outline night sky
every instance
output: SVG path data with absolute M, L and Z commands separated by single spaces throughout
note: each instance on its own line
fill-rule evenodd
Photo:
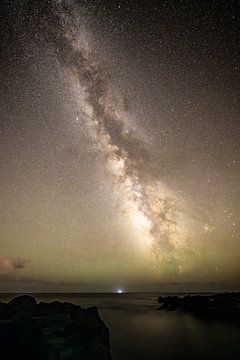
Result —
M 239 1 L 167 1 L 108 1 L 104 0 L 52 1 L 3 1 L 1 2 L 0 85 L 0 292 L 35 291 L 85 292 L 90 291 L 206 291 L 239 289 L 240 273 L 240 119 L 240 52 Z

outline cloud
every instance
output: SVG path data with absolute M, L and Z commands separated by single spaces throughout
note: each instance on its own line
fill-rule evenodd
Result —
M 25 268 L 25 260 L 24 260 L 20 258 L 13 258 L 6 256 L 0 256 L 0 274 L 11 274 L 15 272 L 16 270 L 20 269 Z

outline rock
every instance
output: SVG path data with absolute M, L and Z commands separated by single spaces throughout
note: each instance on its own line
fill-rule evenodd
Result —
M 223 321 L 233 322 L 240 325 L 240 293 L 225 293 L 221 294 L 209 295 L 204 296 L 196 295 L 190 296 L 190 295 L 182 297 L 175 296 L 159 297 L 158 301 L 161 305 L 159 309 L 174 310 L 180 310 L 194 314 L 202 317 L 209 318 L 214 318 Z
M 30 316 L 20 312 L 9 322 L 5 324 L 5 330 L 2 326 L 0 340 L 1 355 L 3 358 L 10 359 L 23 358 L 26 360 L 47 360 L 50 353 L 50 346 L 47 341 L 37 323 Z
M 93 307 L 87 309 L 83 309 L 79 306 L 68 303 L 63 303 L 56 301 L 52 303 L 42 303 L 37 304 L 35 299 L 27 295 L 16 297 L 7 304 L 0 303 L 0 342 L 1 356 L 8 359 L 41 360 L 78 360 L 82 359 L 89 360 L 111 360 L 110 350 L 109 332 L 106 326 L 99 316 L 97 308 Z
M 109 341 L 109 332 L 103 321 L 99 317 L 97 310 L 93 309 L 86 309 L 85 311 L 81 311 L 77 313 L 74 319 L 67 322 L 64 328 L 64 337 L 67 338 L 71 337 L 74 335 L 78 335 L 82 343 L 96 342 L 96 341 L 104 346 L 108 347 L 110 346 Z
M 33 320 L 31 316 L 30 316 L 25 313 L 21 313 L 21 312 L 16 315 L 15 316 L 11 322 L 12 335 L 18 342 L 22 343 L 26 343 L 32 336 L 42 334 L 41 330 L 37 325 L 37 323 Z
M 8 304 L 11 306 L 26 307 L 32 307 L 36 305 L 37 305 L 37 303 L 34 297 L 27 295 L 24 295 L 13 298 Z
M 24 313 L 31 315 L 30 316 L 34 315 L 37 305 L 36 299 L 31 296 L 27 295 L 22 295 L 24 296 L 19 296 L 14 298 L 9 302 L 8 306 L 9 312 L 10 310 L 11 317 L 13 317 L 17 314 L 21 312 Z
M 110 353 L 108 350 L 110 346 L 109 337 L 109 332 L 103 321 L 100 318 L 96 307 L 92 307 L 85 310 L 80 308 L 78 312 L 75 312 L 75 316 L 65 324 L 63 332 L 65 340 L 63 351 L 63 354 L 71 353 L 71 359 L 78 359 L 82 358 L 87 360 L 88 359 L 107 360 L 111 359 Z
M 60 314 L 65 312 L 63 304 L 57 301 L 55 301 L 51 303 L 40 302 L 38 306 L 37 311 L 38 315 L 43 315 L 41 316 L 48 315 L 48 316 L 53 315 Z
M 8 320 L 11 319 L 11 312 L 7 304 L 3 303 L 0 302 L 0 321 Z

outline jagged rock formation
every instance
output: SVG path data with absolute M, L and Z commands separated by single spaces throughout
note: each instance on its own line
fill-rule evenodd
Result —
M 213 318 L 224 321 L 232 322 L 236 324 L 240 325 L 240 293 L 220 293 L 222 294 L 208 295 L 204 296 L 196 295 L 189 295 L 182 297 L 177 296 L 173 296 L 159 297 L 157 302 L 161 304 L 159 309 L 165 309 L 171 311 L 176 310 L 180 310 L 194 314 L 203 317 Z
M 110 350 L 109 333 L 108 329 L 99 316 L 97 308 L 95 307 L 84 309 L 79 306 L 68 303 L 61 303 L 57 301 L 50 303 L 40 302 L 38 305 L 36 301 L 32 296 L 24 295 L 15 298 L 8 303 L 0 303 L 0 344 L 1 358 L 6 359 L 45 360 L 104 360 L 111 360 Z

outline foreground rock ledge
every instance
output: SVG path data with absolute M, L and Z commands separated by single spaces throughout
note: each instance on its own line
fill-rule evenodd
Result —
M 8 304 L 4 303 L 0 303 L 0 346 L 1 358 L 6 359 L 43 360 L 111 360 L 109 336 L 109 330 L 99 316 L 96 306 L 85 309 L 67 302 L 61 303 L 57 301 L 50 303 L 40 302 L 38 305 L 36 301 L 32 296 L 24 295 L 12 299 Z
M 230 322 L 235 324 L 240 325 L 240 293 L 224 293 L 212 295 L 189 295 L 181 297 L 177 296 L 173 296 L 159 297 L 157 302 L 160 303 L 160 309 L 170 310 L 168 311 L 180 310 L 191 313 L 195 315 L 207 318 L 213 318 L 218 320 Z

